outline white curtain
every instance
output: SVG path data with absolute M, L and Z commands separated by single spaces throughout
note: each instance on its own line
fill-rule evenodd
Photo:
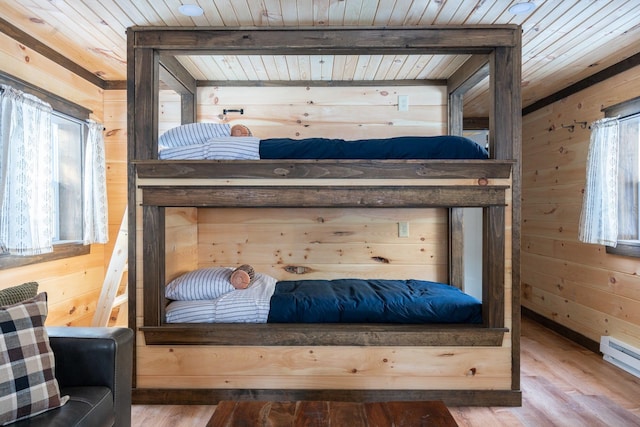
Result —
M 0 89 L 0 242 L 4 252 L 14 255 L 35 255 L 52 252 L 52 233 L 54 222 L 54 198 L 52 186 L 52 165 L 51 106 L 35 97 L 3 84 Z
M 618 235 L 618 177 L 619 123 L 617 118 L 606 118 L 592 123 L 591 137 L 587 159 L 586 180 L 579 230 L 579 238 L 582 242 L 606 245 L 616 247 Z
M 88 134 L 85 154 L 84 175 L 83 179 L 84 191 L 84 234 L 83 238 L 84 244 L 105 243 L 108 241 L 108 213 L 106 183 L 106 172 L 105 151 L 103 131 L 103 125 L 91 120 L 87 120 Z

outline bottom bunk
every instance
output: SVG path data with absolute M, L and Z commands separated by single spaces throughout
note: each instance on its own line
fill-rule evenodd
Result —
M 390 182 L 380 180 L 320 182 L 317 173 L 351 173 L 356 169 L 343 162 L 317 162 L 258 164 L 138 163 L 139 232 L 136 325 L 141 333 L 136 353 L 136 403 L 214 403 L 221 399 L 314 400 L 320 399 L 365 401 L 370 400 L 442 400 L 451 405 L 520 405 L 518 363 L 512 352 L 518 325 L 511 303 L 509 206 L 510 202 L 510 162 L 498 164 L 503 173 L 492 174 L 494 163 L 413 163 L 412 180 L 402 176 Z M 165 295 L 165 284 L 187 271 L 221 265 L 234 266 L 247 263 L 282 282 L 328 280 L 353 277 L 374 277 L 406 284 L 410 279 L 451 284 L 451 253 L 457 249 L 449 236 L 453 213 L 470 206 L 480 207 L 485 218 L 478 228 L 484 236 L 482 249 L 472 255 L 482 263 L 481 304 L 473 303 L 481 315 L 481 324 L 458 318 L 451 323 L 387 323 L 383 321 L 318 323 L 314 321 L 291 323 L 173 323 L 168 320 L 175 296 Z M 241 178 L 249 166 L 253 169 L 270 168 L 271 180 Z M 241 181 L 206 178 L 222 168 L 224 174 L 243 166 L 244 172 L 233 175 Z M 364 177 L 381 169 L 369 163 L 354 163 Z M 395 176 L 406 169 L 406 163 L 383 163 Z M 399 236 L 398 222 L 410 224 L 410 237 Z M 314 180 L 295 179 L 292 183 L 285 177 L 306 175 L 315 170 Z M 166 167 L 172 167 L 179 176 L 157 176 Z M 267 319 L 269 309 L 259 312 Z M 284 182 L 273 186 L 275 178 Z

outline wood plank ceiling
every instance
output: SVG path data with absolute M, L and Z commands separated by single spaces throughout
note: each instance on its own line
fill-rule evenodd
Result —
M 135 26 L 291 27 L 371 27 L 496 24 L 520 24 L 523 29 L 523 108 L 533 103 L 640 52 L 640 0 L 531 0 L 536 6 L 535 11 L 520 15 L 511 14 L 507 8 L 519 1 L 504 0 L 183 0 L 17 0 L 0 3 L 1 16 L 5 20 L 104 80 L 113 81 L 126 79 L 126 27 Z M 186 56 L 178 58 L 199 81 L 263 81 L 338 80 L 353 81 L 446 79 L 466 60 L 464 56 L 400 55 L 239 56 L 220 55 L 216 56 Z M 487 116 L 486 106 L 482 101 L 487 90 L 487 83 L 479 85 L 465 100 L 465 116 Z M 203 16 L 189 17 L 179 14 L 178 9 L 182 3 L 197 4 L 204 10 Z

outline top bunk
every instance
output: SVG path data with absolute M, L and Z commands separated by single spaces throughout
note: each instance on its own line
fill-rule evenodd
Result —
M 304 179 L 315 178 L 360 179 L 367 178 L 386 179 L 443 178 L 437 175 L 444 170 L 444 177 L 484 179 L 502 176 L 505 163 L 514 163 L 519 158 L 520 142 L 519 87 L 521 30 L 517 25 L 498 26 L 464 26 L 393 28 L 235 28 L 133 27 L 128 29 L 129 51 L 128 71 L 129 161 L 134 165 L 138 178 L 247 178 Z M 446 85 L 448 111 L 447 134 L 459 139 L 464 128 L 463 109 L 464 95 L 481 83 L 489 82 L 489 118 L 489 162 L 483 166 L 478 166 L 477 156 L 430 157 L 412 153 L 375 158 L 370 156 L 324 157 L 320 155 L 305 157 L 295 156 L 263 157 L 228 160 L 215 157 L 161 159 L 162 146 L 160 142 L 158 103 L 161 87 L 168 87 L 180 94 L 182 106 L 182 126 L 196 122 L 197 88 L 204 85 L 227 84 L 231 86 L 240 82 L 208 82 L 197 81 L 176 58 L 188 55 L 347 55 L 364 53 L 371 55 L 416 55 L 427 54 L 458 55 L 468 57 L 451 75 L 436 83 Z M 266 82 L 271 85 L 291 85 L 291 82 Z M 242 83 L 264 86 L 265 82 Z M 435 169 L 434 176 L 425 169 Z M 517 164 L 513 174 L 518 175 Z M 337 82 L 324 82 L 328 86 Z

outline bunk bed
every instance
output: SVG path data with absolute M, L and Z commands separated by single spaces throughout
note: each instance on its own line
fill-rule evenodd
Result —
M 129 294 L 133 296 L 129 314 L 131 327 L 142 332 L 138 353 L 145 353 L 150 346 L 171 346 L 173 352 L 193 346 L 230 347 L 253 346 L 333 346 L 337 349 L 355 346 L 397 348 L 490 349 L 510 354 L 507 386 L 462 387 L 395 390 L 361 388 L 330 390 L 325 387 L 296 387 L 279 390 L 259 386 L 227 389 L 218 387 L 173 390 L 169 398 L 165 387 L 137 387 L 134 375 L 134 400 L 140 402 L 208 402 L 225 398 L 330 398 L 342 400 L 410 399 L 441 399 L 450 404 L 479 405 L 520 405 L 519 348 L 520 97 L 520 29 L 516 26 L 388 29 L 238 29 L 130 27 L 129 31 L 128 91 L 129 179 Z M 166 321 L 165 219 L 166 209 L 175 207 L 251 207 L 304 208 L 308 207 L 405 208 L 446 207 L 450 212 L 449 284 L 460 287 L 462 278 L 459 212 L 463 207 L 483 208 L 483 257 L 482 324 L 284 323 L 246 324 L 173 324 Z M 342 53 L 364 51 L 370 52 L 471 54 L 470 59 L 447 80 L 450 135 L 461 135 L 463 127 L 463 94 L 486 78 L 490 78 L 490 159 L 345 159 L 159 160 L 157 99 L 160 77 L 182 95 L 182 123 L 196 122 L 196 82 L 176 60 L 174 55 L 214 52 L 293 54 L 307 52 Z

